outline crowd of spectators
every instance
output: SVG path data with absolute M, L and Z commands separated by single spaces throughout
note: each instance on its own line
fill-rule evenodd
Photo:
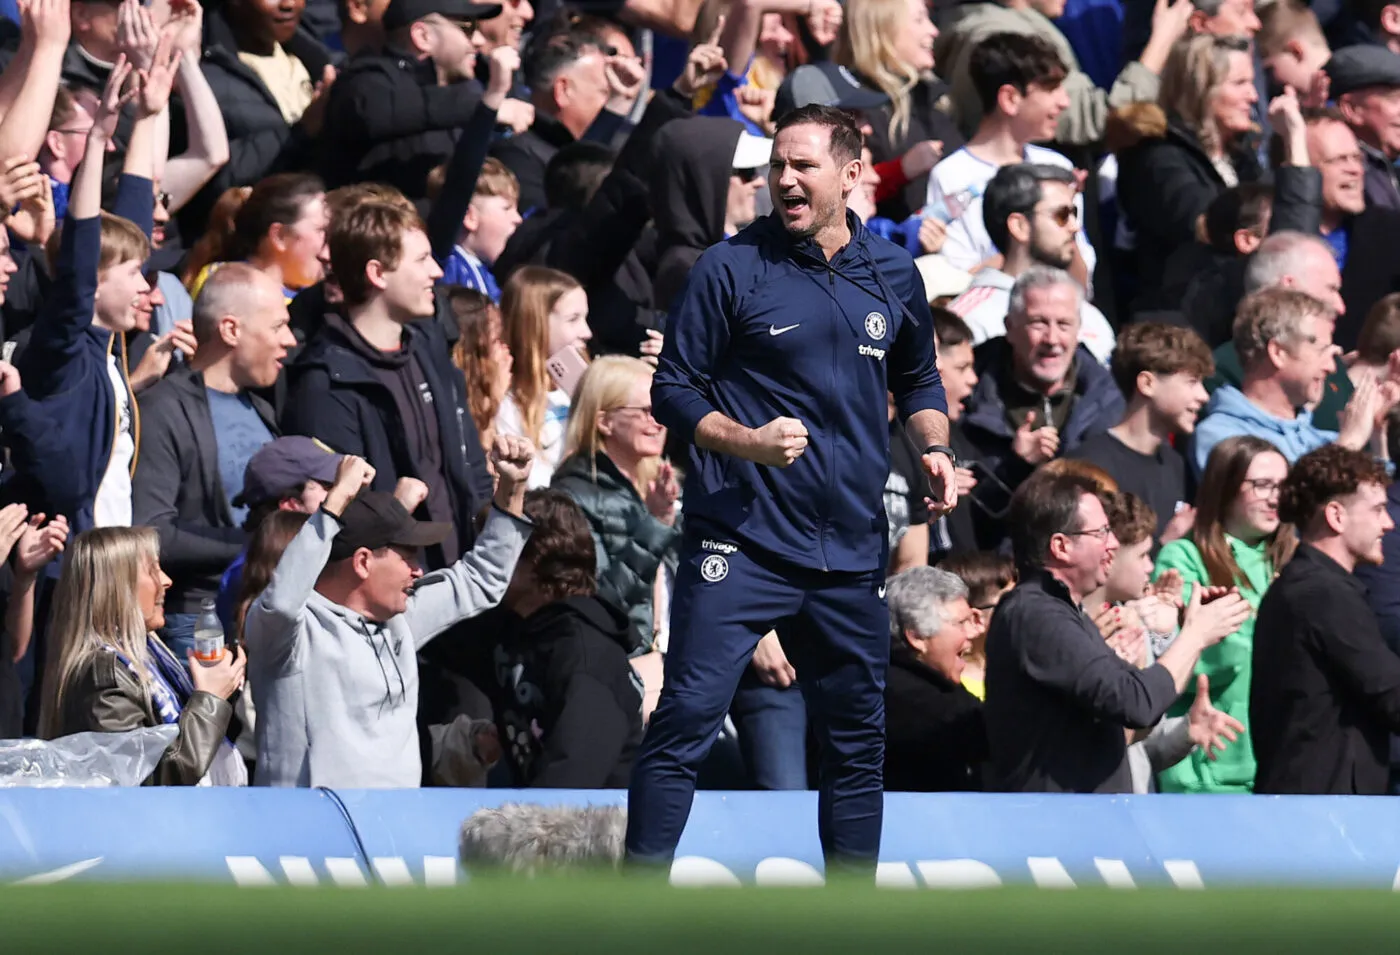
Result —
M 887 789 L 1108 792 L 1389 792 L 1391 733 L 1400 733 L 1400 500 L 1390 456 L 1400 424 L 1400 15 L 1384 2 L 1272 0 L 351 0 L 19 0 L 0 22 L 0 446 L 0 738 L 181 724 L 152 784 L 624 787 L 663 681 L 672 599 L 692 459 L 652 414 L 652 371 L 669 360 L 667 326 L 699 256 L 771 212 L 766 173 L 778 119 L 813 103 L 853 111 L 866 141 L 847 204 L 862 229 L 914 259 L 932 310 L 961 504 L 933 514 L 918 455 L 889 410 Z M 700 781 L 719 787 L 806 788 L 816 777 L 799 672 L 775 630 L 761 639 Z M 221 622 L 227 649 L 217 662 L 195 658 L 210 612 Z

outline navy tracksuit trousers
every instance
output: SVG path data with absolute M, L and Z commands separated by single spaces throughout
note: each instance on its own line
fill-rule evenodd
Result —
M 872 870 L 878 857 L 883 814 L 884 690 L 890 643 L 883 572 L 831 573 L 792 566 L 761 553 L 746 553 L 734 540 L 688 529 L 682 546 L 671 611 L 671 631 L 664 686 L 635 764 L 630 789 L 626 844 L 629 860 L 665 864 L 671 861 L 691 810 L 697 770 L 713 745 L 740 680 L 762 635 L 775 629 L 794 668 L 820 745 L 818 827 L 827 865 L 854 865 Z

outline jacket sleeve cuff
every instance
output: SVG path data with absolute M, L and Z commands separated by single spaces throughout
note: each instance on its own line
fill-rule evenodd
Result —
M 919 411 L 932 410 L 947 415 L 947 404 L 945 392 L 940 381 L 940 383 L 896 397 L 896 403 L 902 419 L 906 421 Z
M 704 397 L 694 393 L 682 396 L 671 396 L 667 402 L 667 406 L 662 412 L 666 419 L 663 423 L 669 428 L 678 432 L 688 441 L 692 441 L 701 421 L 711 413 L 718 410 Z

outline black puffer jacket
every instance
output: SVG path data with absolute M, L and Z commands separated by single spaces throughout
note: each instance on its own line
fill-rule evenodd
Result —
M 432 63 L 390 46 L 380 51 L 363 53 L 353 58 L 333 88 L 328 106 L 322 167 L 329 186 L 335 187 L 359 181 L 376 181 L 393 185 L 415 200 L 425 197 L 428 172 L 453 156 L 456 133 L 467 124 L 481 100 L 482 88 L 474 79 L 440 86 Z
M 301 123 L 288 126 L 273 95 L 255 72 L 238 58 L 238 47 L 231 28 L 221 14 L 211 10 L 205 17 L 203 58 L 200 64 L 221 109 L 229 140 L 230 160 L 180 213 L 182 235 L 201 236 L 209 212 L 223 191 L 234 186 L 251 186 L 272 173 L 310 169 L 314 155 L 312 138 Z M 313 84 L 319 81 L 326 66 L 332 64 L 332 53 L 303 29 L 283 46 L 287 53 L 303 63 Z
M 680 528 L 661 523 L 649 511 L 637 491 L 605 454 L 599 453 L 593 460 L 577 455 L 566 459 L 555 473 L 551 486 L 570 495 L 587 516 L 597 545 L 599 593 L 625 609 L 631 622 L 629 653 L 650 649 L 653 633 L 653 585 L 662 560 L 675 561 Z

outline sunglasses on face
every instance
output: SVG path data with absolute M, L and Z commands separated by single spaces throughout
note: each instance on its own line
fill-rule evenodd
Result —
M 1076 219 L 1078 214 L 1076 208 L 1072 205 L 1067 205 L 1050 210 L 1044 210 L 1045 214 L 1058 225 L 1062 227 L 1067 226 L 1072 219 Z
M 749 183 L 759 178 L 760 172 L 760 168 L 749 168 L 747 169 L 731 169 L 731 176 L 737 178 L 743 183 Z

